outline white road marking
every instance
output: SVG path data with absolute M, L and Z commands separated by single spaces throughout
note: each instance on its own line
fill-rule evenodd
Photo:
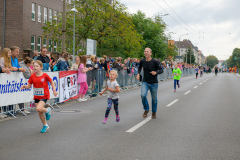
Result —
M 199 86 L 195 86 L 194 89 L 195 89 Z
M 207 80 L 203 81 L 206 82 L 206 81 Z
M 171 106 L 178 101 L 180 99 L 177 99 L 175 100 L 166 106 L 169 107 Z
M 136 125 L 130 129 L 125 132 L 127 132 L 131 133 L 138 129 L 139 128 L 152 119 L 150 115 L 149 117 L 144 120 Z
M 198 84 L 201 85 L 202 85 L 202 83 Z
M 209 80 L 208 78 L 207 80 Z
M 189 94 L 191 91 L 189 91 L 185 93 L 185 95 Z

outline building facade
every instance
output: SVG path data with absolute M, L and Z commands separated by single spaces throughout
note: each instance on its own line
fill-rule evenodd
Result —
M 50 39 L 48 40 L 43 38 L 42 35 L 43 33 L 42 26 L 44 26 L 46 21 L 52 21 L 57 15 L 62 14 L 63 8 L 63 0 L 0 0 L 0 21 L 3 22 L 0 26 L 0 48 L 15 46 L 20 46 L 20 52 L 28 48 L 32 49 L 33 51 L 37 49 L 39 53 L 42 46 L 49 47 L 49 51 L 57 51 L 57 43 Z M 67 4 L 71 4 L 71 0 L 66 0 Z M 5 12 L 5 17 L 4 15 Z

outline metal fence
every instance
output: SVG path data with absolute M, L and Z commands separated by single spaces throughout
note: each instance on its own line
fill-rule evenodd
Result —
M 108 78 L 106 75 L 106 71 L 102 69 L 96 69 L 98 70 L 94 70 L 87 72 L 87 83 L 89 88 L 87 94 L 90 97 L 94 97 L 98 95 L 106 86 L 106 81 L 107 83 Z M 118 71 L 117 69 L 113 68 L 114 71 L 115 69 L 118 73 L 117 81 L 119 85 L 121 90 L 125 90 L 131 88 L 136 87 L 141 84 L 139 84 L 139 80 L 136 79 L 137 74 L 132 71 L 130 72 L 132 73 L 127 73 L 127 70 L 122 70 Z M 35 107 L 34 103 L 32 102 L 26 102 L 28 103 L 24 103 L 24 107 L 20 109 L 19 104 L 17 104 L 6 106 L 0 106 L 1 111 L 1 115 L 2 113 L 10 115 L 16 118 L 15 114 L 18 112 L 22 113 L 25 117 L 27 115 L 21 110 L 28 109 Z M 163 81 L 168 80 L 173 78 L 172 73 L 172 69 L 170 68 L 165 68 L 163 74 L 158 75 L 158 81 Z M 48 105 L 53 109 L 55 104 L 59 109 L 58 102 L 58 98 L 54 98 L 47 101 L 46 105 Z M 194 74 L 195 72 L 194 68 L 189 68 L 191 69 L 183 69 L 182 72 L 182 76 L 186 76 Z M 143 76 L 142 72 L 141 75 Z

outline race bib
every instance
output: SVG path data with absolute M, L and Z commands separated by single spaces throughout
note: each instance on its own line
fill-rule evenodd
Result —
M 44 88 L 33 88 L 33 92 L 35 96 L 44 96 Z

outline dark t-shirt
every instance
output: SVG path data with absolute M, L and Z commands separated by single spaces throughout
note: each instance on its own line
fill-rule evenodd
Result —
M 38 56 L 37 60 L 39 60 L 43 63 L 49 63 L 50 62 L 50 58 L 47 56 L 43 57 L 41 54 L 40 56 Z
M 144 75 L 143 82 L 152 83 L 158 83 L 157 74 L 159 74 L 163 73 L 163 70 L 159 62 L 156 60 L 152 58 L 150 61 L 146 61 L 146 59 L 141 60 L 139 66 L 138 72 L 140 75 L 140 73 L 143 67 Z M 151 75 L 153 74 L 149 73 L 153 71 L 155 71 L 158 73 L 155 75 Z

